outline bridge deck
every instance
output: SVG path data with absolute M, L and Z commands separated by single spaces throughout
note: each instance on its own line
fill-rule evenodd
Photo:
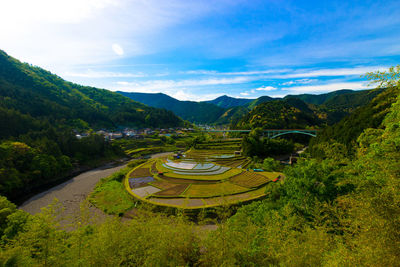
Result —
M 263 133 L 267 135 L 268 138 L 274 138 L 279 136 L 293 133 L 300 134 L 308 135 L 314 137 L 316 137 L 318 130 L 314 129 L 265 129 L 264 128 Z M 248 133 L 252 130 L 202 130 L 205 132 L 234 132 L 238 133 L 240 132 L 244 133 Z

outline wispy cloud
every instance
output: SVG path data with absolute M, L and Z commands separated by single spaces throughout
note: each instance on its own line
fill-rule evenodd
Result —
M 66 77 L 70 77 L 91 78 L 135 78 L 146 77 L 147 75 L 143 73 L 128 73 L 110 72 L 106 71 L 104 72 L 100 71 L 86 70 L 88 71 L 80 72 L 65 72 L 62 76 Z
M 154 89 L 158 90 L 174 88 L 183 87 L 209 86 L 216 85 L 220 85 L 239 84 L 251 81 L 252 78 L 245 76 L 240 77 L 228 78 L 219 78 L 199 79 L 175 80 L 153 80 L 141 82 L 131 82 L 121 81 L 117 82 L 118 85 L 129 86 L 129 89 L 134 90 L 154 90 Z
M 200 95 L 187 92 L 189 91 L 181 90 L 177 90 L 179 91 L 170 92 L 169 94 L 170 96 L 179 100 L 188 101 L 200 101 L 211 100 L 216 98 L 220 96 L 222 94 L 208 94 Z
M 261 91 L 270 91 L 277 90 L 277 88 L 272 86 L 264 86 L 257 88 L 254 90 Z
M 366 74 L 367 72 L 371 72 L 379 70 L 384 71 L 388 69 L 387 67 L 379 66 L 369 66 L 367 67 L 342 68 L 322 69 L 306 70 L 302 70 L 284 74 L 273 76 L 273 78 L 301 78 L 306 77 L 310 78 L 315 77 L 322 77 L 343 76 L 351 76 L 358 75 L 358 76 Z
M 224 75 L 228 76 L 243 75 L 260 75 L 278 73 L 285 73 L 291 71 L 291 69 L 271 69 L 269 70 L 256 70 L 248 71 L 228 72 L 220 72 L 213 70 L 191 70 L 182 72 L 180 72 L 184 74 L 199 75 Z
M 287 92 L 287 94 L 296 94 L 309 93 L 313 94 L 318 93 L 325 93 L 337 90 L 344 89 L 351 89 L 355 90 L 366 89 L 368 88 L 368 84 L 364 82 L 344 82 L 340 83 L 333 83 L 317 85 L 307 86 L 296 86 L 292 87 L 282 88 L 282 92 L 283 91 Z
M 293 80 L 286 82 L 282 83 L 283 86 L 288 86 L 296 84 L 308 84 L 318 81 L 317 79 L 301 79 L 297 80 Z

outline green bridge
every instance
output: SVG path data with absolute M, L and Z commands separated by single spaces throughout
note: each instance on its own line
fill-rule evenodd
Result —
M 318 130 L 306 129 L 265 129 L 267 130 L 263 130 L 263 134 L 269 138 L 276 138 L 276 137 L 288 134 L 301 134 L 308 135 L 316 138 Z M 248 133 L 252 130 L 204 130 L 202 131 L 209 132 L 223 132 L 244 133 Z

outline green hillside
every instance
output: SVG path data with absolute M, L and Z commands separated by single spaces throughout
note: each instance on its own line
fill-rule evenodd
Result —
M 366 128 L 378 128 L 381 124 L 383 119 L 389 111 L 392 104 L 395 102 L 397 95 L 396 96 L 397 89 L 392 88 L 384 90 L 382 89 L 369 92 L 371 96 L 378 94 L 370 103 L 357 109 L 351 114 L 335 124 L 327 127 L 315 138 L 311 140 L 310 149 L 316 153 L 316 145 L 325 142 L 329 142 L 331 143 L 336 142 L 345 145 L 348 149 L 352 148 L 358 137 Z M 340 105 L 340 102 L 335 102 L 339 105 Z
M 304 102 L 298 99 L 285 99 L 283 100 L 277 100 L 263 103 L 258 105 L 234 125 L 232 125 L 233 128 L 252 129 L 259 127 L 266 129 L 276 129 L 305 128 L 311 126 L 321 125 L 323 121 L 319 119 L 316 113 Z
M 229 109 L 235 107 L 240 106 L 244 106 L 249 103 L 253 101 L 253 99 L 238 98 L 230 97 L 226 95 L 223 95 L 213 100 L 205 101 L 204 102 L 210 103 L 216 105 L 220 107 Z
M 292 95 L 288 95 L 284 97 L 285 99 L 294 98 L 300 99 L 305 102 L 310 104 L 319 105 L 323 104 L 327 101 L 335 97 L 340 95 L 352 93 L 355 91 L 347 89 L 342 89 L 340 90 L 339 90 L 327 93 L 317 95 L 313 94 L 308 94 Z
M 251 110 L 252 109 L 258 105 L 263 103 L 272 101 L 277 100 L 279 100 L 268 96 L 262 96 L 254 100 L 253 101 L 246 104 L 246 107 Z
M 94 128 L 115 128 L 121 126 L 144 127 L 164 127 L 181 125 L 183 122 L 172 113 L 168 111 L 152 108 L 131 100 L 116 93 L 107 90 L 78 85 L 64 80 L 57 76 L 43 69 L 19 61 L 9 56 L 4 52 L 0 50 L 0 107 L 2 111 L 2 118 L 7 120 L 9 113 L 13 112 L 18 119 L 23 121 L 23 115 L 30 116 L 38 120 L 45 120 L 52 123 L 57 122 L 76 127 L 80 124 L 86 124 Z M 18 135 L 18 129 L 13 133 Z
M 103 136 L 93 134 L 81 139 L 76 138 L 74 130 L 87 132 L 101 128 L 113 129 L 124 126 L 141 127 L 169 127 L 183 125 L 183 121 L 171 112 L 161 109 L 151 108 L 115 93 L 106 90 L 82 86 L 68 82 L 45 70 L 19 61 L 0 51 L 0 195 L 6 196 L 12 200 L 18 200 L 32 192 L 42 190 L 47 186 L 61 181 L 74 171 L 125 156 L 119 146 L 105 140 Z

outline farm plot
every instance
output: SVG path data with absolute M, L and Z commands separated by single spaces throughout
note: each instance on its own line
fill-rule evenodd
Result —
M 223 183 L 207 184 L 192 184 L 189 188 L 183 195 L 189 197 L 193 198 L 208 197 L 221 196 L 235 194 L 242 192 L 248 191 L 248 188 L 243 187 L 229 182 L 221 182 Z
M 227 160 L 218 160 L 214 161 L 214 163 L 230 167 L 234 168 L 241 167 L 245 166 L 248 160 L 243 157 L 238 157 Z
M 132 189 L 141 187 L 145 186 L 150 182 L 154 181 L 154 178 L 151 176 L 147 176 L 149 177 L 132 178 L 129 178 L 129 185 Z
M 261 186 L 262 185 L 272 180 L 265 176 L 252 172 L 245 171 L 231 178 L 230 181 L 231 182 L 238 185 L 248 188 L 252 188 Z
M 149 168 L 145 168 L 141 167 L 139 168 L 138 168 L 132 171 L 129 175 L 130 178 L 136 178 L 152 176 L 152 174 L 150 172 Z
M 208 170 L 215 166 L 215 164 L 211 163 L 201 163 L 197 164 L 193 169 L 196 170 Z
M 171 183 L 165 180 L 156 180 L 158 181 L 154 181 L 149 184 L 151 185 L 161 189 L 162 190 L 168 189 L 172 187 L 176 186 L 176 183 Z
M 214 169 L 210 170 L 197 170 L 189 172 L 181 171 L 174 171 L 175 174 L 187 175 L 194 176 L 205 176 L 205 175 L 209 176 L 222 174 L 231 169 L 230 167 L 216 166 Z
M 167 163 L 163 163 L 162 166 L 176 173 L 180 172 L 181 173 L 186 173 L 190 174 L 195 173 L 202 173 L 206 174 L 207 172 L 211 172 L 220 171 L 221 167 L 221 166 L 213 164 L 208 164 L 204 166 L 207 167 L 208 168 L 201 168 L 204 165 L 195 163 L 193 168 L 182 168 L 172 167 L 175 166 L 176 166 L 176 164 L 172 166 L 172 163 L 173 162 L 165 162 Z M 198 166 L 196 165 L 202 165 L 200 168 L 195 168 Z
M 163 172 L 163 175 L 173 178 L 191 179 L 200 180 L 204 180 L 215 181 L 227 179 L 234 175 L 235 175 L 241 172 L 241 170 L 239 169 L 232 169 L 228 167 L 224 167 L 222 168 L 218 171 L 212 173 L 208 172 L 209 173 L 203 172 L 199 172 L 195 174 L 194 173 L 182 172 L 174 171 L 164 167 L 162 161 L 157 161 L 157 165 L 156 166 L 158 170 L 158 171 Z
M 204 198 L 203 201 L 207 204 L 205 205 L 213 206 L 220 205 L 229 204 L 246 201 L 257 199 L 265 196 L 265 187 L 261 187 L 261 188 L 255 190 L 242 193 L 238 194 L 225 196 L 209 198 Z
M 132 189 L 132 192 L 136 195 L 140 197 L 144 198 L 150 195 L 158 192 L 161 191 L 160 189 L 153 186 L 146 186 L 144 187 L 139 188 L 135 189 Z
M 200 180 L 192 179 L 180 178 L 176 178 L 170 177 L 166 175 L 159 175 L 160 178 L 169 183 L 173 183 L 177 184 L 184 183 L 188 184 L 189 183 L 207 184 L 219 182 L 219 180 L 214 180 L 216 181 L 210 180 Z
M 194 168 L 197 164 L 198 163 L 192 162 L 178 162 L 168 161 L 163 165 L 167 168 L 176 169 L 190 170 Z
M 187 189 L 190 184 L 180 184 L 176 185 L 167 189 L 160 191 L 154 194 L 154 196 L 169 197 L 179 196 Z

